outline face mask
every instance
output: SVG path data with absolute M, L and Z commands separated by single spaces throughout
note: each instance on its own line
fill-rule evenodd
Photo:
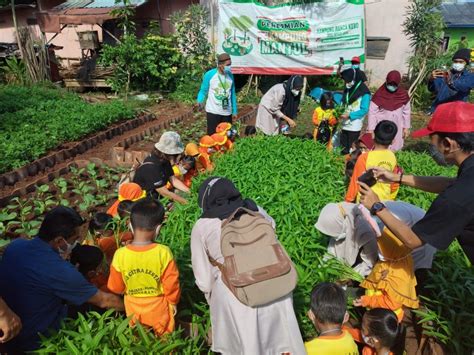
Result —
M 354 81 L 349 82 L 351 83 L 346 83 L 346 85 L 345 85 L 347 89 L 351 89 L 354 85 Z
M 65 244 L 66 243 L 66 249 L 60 248 L 60 254 L 64 257 L 68 257 L 71 253 L 74 248 L 79 244 L 78 240 L 77 240 L 73 243 L 72 244 L 68 243 L 66 239 L 64 239 Z
M 224 72 L 228 74 L 232 73 L 231 72 L 231 65 L 228 65 L 224 67 Z
M 371 338 L 362 334 L 362 338 L 365 344 L 370 344 L 371 342 Z
M 453 63 L 452 65 L 452 69 L 455 71 L 460 72 L 464 70 L 465 66 L 465 64 L 463 63 Z
M 430 143 L 429 152 L 430 154 L 433 159 L 438 165 L 443 166 L 452 166 L 453 164 L 454 163 L 447 162 L 443 154 L 439 151 L 435 145 L 431 144 Z
M 208 148 L 208 154 L 212 154 L 216 152 L 216 149 L 212 148 Z
M 178 165 L 178 169 L 179 169 L 181 175 L 184 175 L 189 171 L 182 166 L 183 165 Z
M 300 92 L 299 90 L 292 89 L 291 91 L 294 96 L 298 96 Z
M 352 65 L 352 68 L 355 69 L 359 69 L 360 67 L 360 65 Z
M 393 85 L 387 85 L 386 87 L 388 91 L 392 93 L 396 91 L 398 88 L 397 86 Z

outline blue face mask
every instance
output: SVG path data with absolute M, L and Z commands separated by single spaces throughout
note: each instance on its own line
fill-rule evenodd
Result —
M 224 67 L 224 72 L 228 74 L 229 74 L 233 73 L 231 71 L 231 65 L 228 65 Z
M 352 65 L 352 68 L 355 69 L 359 69 L 360 67 L 360 65 Z

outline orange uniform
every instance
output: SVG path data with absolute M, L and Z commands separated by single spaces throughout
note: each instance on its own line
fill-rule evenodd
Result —
M 215 168 L 211 160 L 211 156 L 215 151 L 215 146 L 216 144 L 210 135 L 205 135 L 200 139 L 198 151 L 199 151 L 199 155 L 198 160 L 201 165 L 203 170 L 207 171 L 211 171 Z
M 360 155 L 357 160 L 349 185 L 345 198 L 345 201 L 351 203 L 355 201 L 358 203 L 360 198 L 359 187 L 357 182 L 359 177 L 372 167 L 379 167 L 384 168 L 390 171 L 397 172 L 399 168 L 397 165 L 397 161 L 394 153 L 387 149 L 385 150 L 376 150 L 367 152 Z M 372 189 L 382 201 L 391 200 L 395 200 L 399 187 L 398 183 L 394 184 L 376 183 L 372 188 Z
M 118 215 L 118 206 L 121 201 L 127 200 L 136 201 L 146 196 L 146 191 L 142 190 L 139 184 L 133 183 L 123 183 L 119 188 L 118 200 L 114 202 L 114 204 L 107 210 L 107 214 L 108 214 L 114 217 Z
M 379 250 L 379 260 L 365 280 L 359 285 L 366 290 L 366 294 L 360 298 L 363 307 L 374 308 L 383 308 L 392 310 L 397 316 L 400 322 L 403 318 L 404 312 L 402 307 L 406 307 L 415 309 L 419 307 L 419 302 L 416 293 L 416 278 L 414 274 L 414 265 L 410 249 L 405 246 L 389 229 L 384 228 L 381 237 L 377 237 L 377 243 Z
M 166 246 L 155 243 L 138 247 L 131 244 L 117 250 L 110 268 L 110 274 L 107 286 L 113 293 L 125 294 L 124 301 L 127 316 L 132 316 L 131 325 L 138 321 L 142 324 L 153 328 L 157 336 L 174 331 L 175 325 L 173 308 L 179 301 L 180 297 L 179 274 L 177 266 L 170 249 Z

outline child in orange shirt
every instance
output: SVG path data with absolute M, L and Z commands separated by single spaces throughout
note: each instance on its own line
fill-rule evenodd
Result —
M 164 217 L 165 209 L 159 202 L 149 199 L 138 201 L 132 208 L 130 227 L 134 237 L 132 243 L 119 249 L 115 254 L 110 269 L 110 274 L 107 287 L 113 292 L 119 294 L 125 294 L 124 300 L 127 317 L 132 315 L 131 326 L 137 321 L 146 326 L 152 327 L 157 335 L 161 335 L 172 332 L 175 327 L 174 317 L 180 296 L 179 275 L 178 269 L 170 249 L 166 246 L 153 242 L 159 233 Z
M 378 123 L 374 131 L 375 139 L 374 150 L 361 154 L 358 158 L 356 163 L 354 169 L 344 201 L 352 203 L 354 202 L 358 203 L 360 198 L 358 179 L 363 174 L 369 169 L 375 167 L 382 167 L 390 171 L 398 172 L 397 160 L 394 153 L 388 149 L 397 133 L 397 126 L 392 121 L 384 120 Z M 399 188 L 399 184 L 393 184 L 377 183 L 371 187 L 382 201 L 395 199 Z
M 120 202 L 125 200 L 129 200 L 133 202 L 145 197 L 147 192 L 143 190 L 137 183 L 129 182 L 131 183 L 124 183 L 119 186 L 118 198 L 106 212 L 113 217 L 117 217 L 117 209 Z
M 211 160 L 211 157 L 216 151 L 215 147 L 216 143 L 210 135 L 205 135 L 200 139 L 199 144 L 199 161 L 202 167 L 202 170 L 207 171 L 211 171 L 215 168 Z
M 110 292 L 107 288 L 107 276 L 104 275 L 103 270 L 101 270 L 101 266 L 103 266 L 104 256 L 103 252 L 98 247 L 87 245 L 78 245 L 72 251 L 70 257 L 70 261 L 87 280 L 101 290 L 105 292 Z

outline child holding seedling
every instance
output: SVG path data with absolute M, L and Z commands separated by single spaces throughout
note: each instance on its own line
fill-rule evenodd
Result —
M 332 144 L 331 142 L 333 130 L 336 126 L 338 122 L 335 116 L 334 102 L 332 94 L 329 92 L 325 92 L 321 97 L 320 102 L 320 106 L 316 108 L 313 114 L 313 122 L 316 127 L 315 128 L 313 135 L 314 140 L 326 145 L 327 145 L 328 150 L 332 150 Z
M 360 204 L 360 209 L 363 213 L 363 215 L 372 227 L 375 234 L 379 252 L 379 259 L 370 273 L 360 285 L 365 291 L 365 295 L 353 301 L 354 306 L 366 307 L 370 309 L 375 308 L 383 308 L 392 310 L 397 316 L 399 322 L 403 321 L 404 313 L 404 308 L 411 308 L 415 309 L 419 307 L 419 302 L 416 293 L 416 286 L 417 282 L 414 272 L 414 262 L 411 254 L 412 250 L 403 244 L 389 229 L 382 225 L 379 228 L 378 221 L 371 217 L 367 209 Z
M 365 178 L 371 180 L 371 186 L 373 190 L 382 201 L 395 199 L 399 188 L 399 184 L 392 184 L 378 183 L 373 176 L 370 176 L 372 171 L 370 168 L 379 167 L 395 172 L 399 171 L 397 164 L 397 160 L 394 153 L 388 149 L 396 135 L 398 130 L 396 124 L 388 120 L 384 120 L 378 123 L 374 131 L 374 138 L 375 144 L 373 150 L 360 155 L 354 167 L 354 169 L 345 198 L 345 202 L 359 202 L 360 198 L 358 180 L 364 175 Z
M 346 328 L 353 337 L 356 342 L 367 345 L 363 348 L 362 355 L 402 355 L 404 352 L 404 345 L 405 331 L 403 325 L 398 323 L 397 317 L 393 311 L 381 308 L 376 308 L 366 311 L 362 320 L 362 325 L 361 329 L 350 328 Z
M 308 355 L 314 355 L 318 354 L 325 355 L 355 355 L 359 354 L 357 346 L 349 332 L 343 329 L 343 323 L 347 322 L 349 316 L 346 310 L 347 299 L 343 289 L 338 285 L 334 283 L 323 282 L 315 286 L 311 293 L 311 304 L 308 316 L 319 333 L 318 337 L 304 344 Z
M 174 317 L 180 296 L 179 274 L 177 266 L 170 249 L 164 245 L 153 242 L 158 237 L 165 212 L 164 208 L 158 201 L 151 199 L 147 199 L 137 202 L 132 208 L 130 228 L 133 234 L 133 239 L 132 243 L 117 250 L 110 268 L 110 274 L 107 286 L 112 292 L 125 295 L 124 302 L 127 316 L 132 316 L 131 325 L 139 322 L 154 329 L 155 334 L 160 335 L 172 332 L 175 326 Z

